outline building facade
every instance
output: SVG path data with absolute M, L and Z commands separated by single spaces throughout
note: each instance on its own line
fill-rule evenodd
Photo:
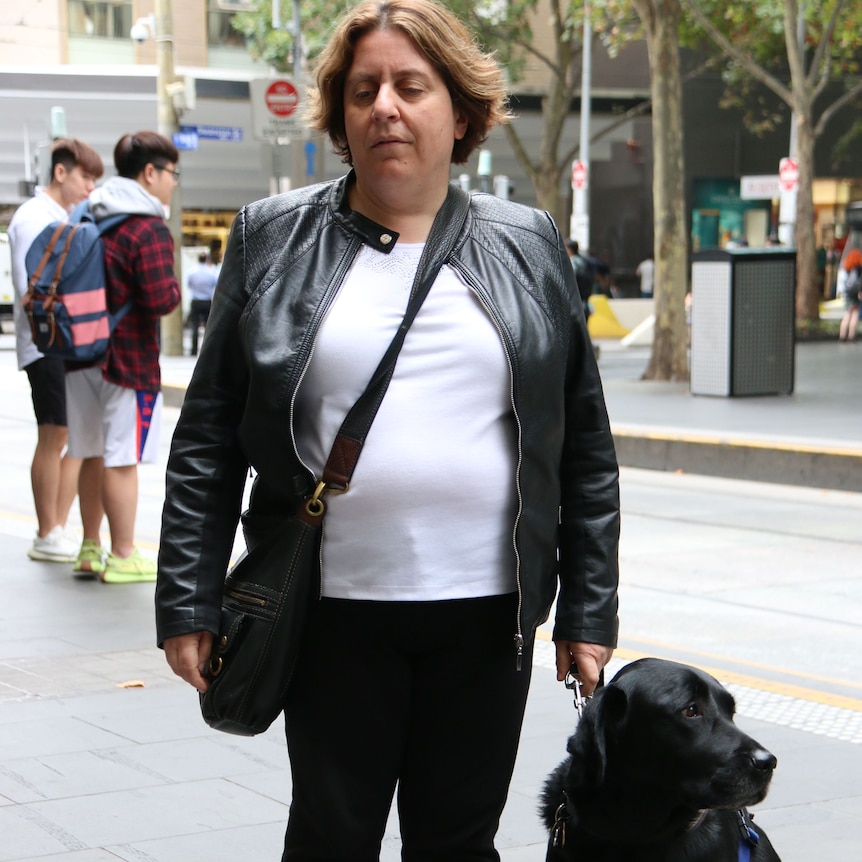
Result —
M 67 134 L 87 141 L 100 152 L 110 176 L 113 146 L 122 133 L 157 126 L 156 45 L 152 38 L 136 41 L 128 36 L 134 24 L 153 13 L 155 0 L 46 0 L 14 15 L 6 7 L 0 18 L 3 63 L 0 67 L 0 231 L 37 182 L 45 181 L 51 137 Z M 248 202 L 284 188 L 339 176 L 346 169 L 324 140 L 312 138 L 283 145 L 255 139 L 251 80 L 271 75 L 265 65 L 251 61 L 243 38 L 230 24 L 243 0 L 173 0 L 172 9 L 175 68 L 194 95 L 179 119 L 194 147 L 181 151 L 183 244 L 191 250 L 225 240 L 236 209 Z M 607 260 L 622 293 L 637 291 L 634 271 L 639 261 L 652 255 L 652 135 L 649 111 L 621 122 L 625 111 L 649 98 L 649 73 L 645 44 L 633 43 L 612 59 L 596 41 L 593 51 L 591 135 L 606 131 L 590 148 L 590 241 L 592 253 Z M 720 108 L 721 79 L 701 76 L 684 84 L 686 183 L 694 249 L 744 238 L 751 244 L 762 244 L 774 227 L 777 206 L 771 195 L 757 200 L 742 196 L 746 177 L 775 177 L 789 140 L 789 122 L 761 139 L 746 131 L 738 114 Z M 842 238 L 845 203 L 861 196 L 860 166 L 834 165 L 830 147 L 850 119 L 818 143 L 816 197 L 819 241 L 824 247 Z M 515 87 L 516 129 L 527 152 L 537 152 L 541 139 L 541 98 L 547 90 L 547 69 L 535 60 Z M 534 206 L 536 197 L 502 130 L 495 130 L 485 145 L 492 167 L 513 199 Z M 566 148 L 578 142 L 580 118 L 577 99 L 563 132 Z M 463 173 L 472 187 L 479 187 L 477 154 L 468 165 L 453 169 L 453 178 Z M 548 17 L 539 10 L 535 30 L 537 47 L 550 51 L 550 32 L 539 24 Z M 572 193 L 568 172 L 564 170 L 560 193 L 571 202 Z

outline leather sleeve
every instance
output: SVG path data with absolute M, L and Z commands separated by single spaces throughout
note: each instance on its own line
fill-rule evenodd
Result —
M 565 429 L 560 469 L 561 493 L 559 540 L 560 581 L 553 638 L 557 640 L 581 641 L 616 646 L 618 630 L 618 552 L 620 529 L 619 470 L 598 368 L 571 266 L 561 241 L 559 247 L 559 270 L 563 275 L 566 290 L 571 298 L 569 322 L 570 330 L 565 399 Z
M 240 323 L 245 304 L 246 279 L 244 211 L 239 214 L 232 227 L 201 350 L 174 433 L 168 461 L 155 599 L 158 644 L 173 636 L 199 631 L 218 632 L 223 582 L 230 558 L 241 508 L 248 463 L 240 448 L 236 434 L 244 409 L 248 372 L 240 337 Z

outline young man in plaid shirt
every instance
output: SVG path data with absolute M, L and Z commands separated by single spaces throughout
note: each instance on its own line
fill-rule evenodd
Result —
M 111 535 L 110 553 L 102 549 L 100 537 L 101 512 L 82 512 L 84 542 L 75 572 L 100 577 L 105 583 L 130 583 L 156 580 L 156 561 L 140 553 L 134 542 L 138 490 L 137 463 L 155 461 L 158 450 L 161 412 L 160 343 L 160 319 L 180 303 L 180 287 L 173 267 L 174 245 L 164 217 L 178 179 L 178 151 L 168 139 L 149 130 L 123 136 L 115 147 L 114 160 L 118 174 L 90 194 L 90 209 L 97 221 L 122 213 L 129 217 L 103 234 L 106 268 L 106 289 L 110 311 L 114 313 L 131 301 L 131 307 L 114 330 L 107 353 L 94 365 L 69 371 L 66 376 L 69 431 L 69 451 L 75 458 L 102 459 L 101 496 Z

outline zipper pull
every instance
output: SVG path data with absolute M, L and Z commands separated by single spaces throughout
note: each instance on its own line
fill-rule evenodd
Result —
M 516 670 L 521 672 L 522 666 L 524 643 L 524 638 L 519 632 L 514 637 L 516 648 Z

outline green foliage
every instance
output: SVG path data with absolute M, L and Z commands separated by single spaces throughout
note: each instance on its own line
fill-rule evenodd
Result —
M 281 25 L 277 30 L 272 27 L 273 0 L 254 0 L 251 10 L 236 14 L 233 24 L 236 29 L 247 37 L 250 55 L 256 60 L 262 60 L 279 72 L 286 73 L 292 72 L 294 67 L 294 47 L 295 41 L 293 33 L 294 5 L 288 0 L 283 0 L 279 5 Z M 300 0 L 301 46 L 305 58 L 312 59 L 318 54 L 332 30 L 332 22 L 341 17 L 345 11 L 355 4 L 344 0 Z
M 860 60 L 862 53 L 862 0 L 761 0 L 738 2 L 723 0 L 682 0 L 692 17 L 703 16 L 705 28 L 712 29 L 711 38 L 718 43 L 724 37 L 725 61 L 722 72 L 726 88 L 722 105 L 742 110 L 746 126 L 756 133 L 772 130 L 780 118 L 771 99 L 764 95 L 767 87 L 797 111 L 804 103 L 816 135 L 821 133 L 826 122 L 861 87 Z M 832 103 L 817 98 L 828 89 Z M 788 33 L 797 14 L 799 18 L 794 34 Z

